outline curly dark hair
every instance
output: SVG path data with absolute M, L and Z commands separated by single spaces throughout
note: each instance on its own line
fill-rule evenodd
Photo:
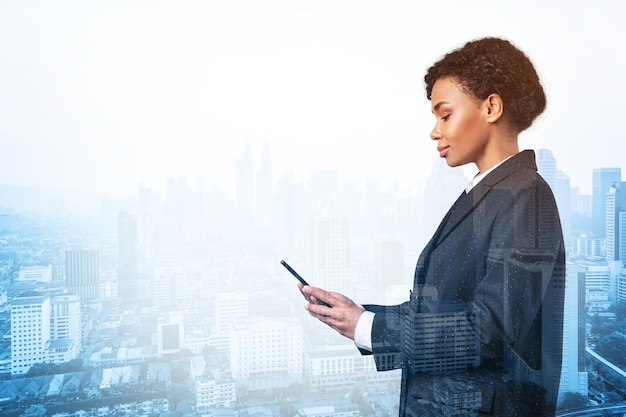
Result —
M 546 104 L 546 97 L 535 68 L 527 56 L 519 49 L 507 40 L 490 37 L 471 41 L 447 54 L 429 68 L 424 78 L 427 98 L 431 100 L 432 89 L 437 80 L 451 76 L 462 87 L 464 91 L 478 100 L 483 100 L 493 93 L 499 94 L 504 102 L 503 117 L 518 133 L 528 128 L 539 114 L 544 111 Z

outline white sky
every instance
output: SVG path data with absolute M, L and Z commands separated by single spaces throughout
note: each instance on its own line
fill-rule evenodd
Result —
M 551 148 L 559 166 L 583 192 L 590 193 L 593 167 L 619 166 L 626 170 L 626 140 L 621 130 L 626 92 L 626 1 L 571 2 L 519 1 L 514 2 L 328 1 L 18 1 L 0 0 L 0 185 L 95 189 L 110 194 L 134 194 L 139 180 L 159 189 L 167 177 L 206 175 L 232 195 L 235 178 L 235 163 L 249 141 L 258 170 L 262 144 L 267 141 L 272 152 L 274 177 L 281 177 L 286 168 L 305 178 L 315 168 L 338 168 L 343 178 L 363 180 L 374 175 L 388 182 L 397 177 L 406 188 L 426 179 L 438 154 L 428 135 L 434 122 L 421 82 L 426 68 L 444 53 L 470 39 L 488 35 L 507 37 L 527 52 L 538 68 L 548 94 L 548 110 L 520 140 L 521 148 Z

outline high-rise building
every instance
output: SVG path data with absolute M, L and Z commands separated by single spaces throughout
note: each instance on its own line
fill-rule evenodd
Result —
M 176 268 L 161 267 L 157 267 L 154 271 L 151 282 L 152 284 L 152 302 L 154 307 L 163 308 L 170 308 L 175 306 L 176 298 L 176 287 L 175 282 L 176 272 Z
M 561 171 L 557 171 L 556 176 L 556 189 L 554 194 L 559 212 L 563 235 L 566 251 L 569 251 L 571 247 L 572 235 L 572 223 L 570 194 L 571 190 L 570 183 L 570 177 Z
M 553 191 L 555 194 L 557 190 L 557 164 L 555 160 L 551 151 L 546 149 L 538 149 L 536 152 L 536 162 L 539 174 L 543 177 Z
M 623 223 L 623 219 L 626 215 L 626 182 L 622 182 L 612 184 L 609 191 L 606 196 L 606 201 L 605 205 L 606 209 L 606 257 L 607 261 L 620 261 L 624 262 L 626 259 L 623 255 L 626 251 L 626 237 L 622 232 L 626 227 Z
M 253 227 L 254 213 L 254 180 L 252 156 L 250 145 L 247 142 L 243 158 L 237 161 L 236 170 L 236 220 L 235 225 L 237 232 L 245 234 L 250 233 Z
M 216 295 L 215 304 L 216 335 L 215 340 L 215 347 L 219 350 L 228 350 L 230 347 L 230 339 L 232 327 L 232 320 L 247 319 L 249 314 L 248 294 L 243 292 L 221 292 Z
M 286 388 L 296 383 L 302 383 L 303 377 L 302 327 L 298 321 L 281 318 L 273 319 L 256 318 L 252 319 L 235 320 L 231 322 L 232 329 L 230 349 L 231 355 L 231 372 L 236 381 L 238 386 L 246 385 L 249 391 L 264 390 L 276 388 Z
M 586 235 L 577 236 L 572 238 L 569 255 L 572 257 L 583 258 L 591 261 L 596 260 L 605 259 L 606 250 L 605 249 L 605 239 L 593 238 Z
M 448 374 L 466 370 L 480 365 L 480 342 L 476 336 L 479 332 L 480 326 L 479 317 L 473 305 L 455 301 L 442 302 L 437 300 L 425 300 L 411 309 L 405 327 L 406 331 L 404 344 L 406 365 L 412 372 L 421 372 L 429 374 Z
M 99 254 L 98 250 L 72 250 L 66 251 L 65 258 L 65 264 L 66 282 L 69 292 L 79 294 L 82 304 L 97 299 L 99 294 Z
M 263 147 L 260 170 L 257 176 L 256 187 L 256 217 L 255 222 L 257 227 L 261 230 L 268 230 L 271 226 L 271 217 L 273 202 L 273 184 L 271 158 L 269 147 L 266 141 Z
M 138 279 L 138 231 L 136 218 L 125 212 L 120 212 L 118 219 L 118 286 L 119 296 L 124 299 L 133 299 L 138 297 L 139 284 Z
M 11 307 L 11 374 L 16 375 L 25 374 L 35 363 L 62 363 L 75 359 L 80 349 L 81 329 L 81 315 L 80 302 L 78 296 L 74 294 L 60 294 L 52 297 L 49 293 L 34 291 L 27 291 L 18 295 L 13 299 Z
M 618 301 L 626 301 L 626 268 L 623 268 L 620 272 L 617 278 L 617 297 Z
M 622 210 L 619 214 L 617 218 L 618 224 L 618 244 L 619 248 L 617 252 L 618 256 L 618 260 L 621 261 L 623 266 L 626 266 L 626 210 Z
M 13 299 L 11 305 L 11 371 L 12 375 L 24 374 L 36 363 L 41 363 L 45 361 L 45 345 L 50 339 L 50 299 L 49 294 L 35 291 L 28 291 L 20 294 Z
M 184 257 L 183 234 L 183 227 L 181 221 L 172 221 L 165 220 L 155 223 L 155 264 L 162 266 L 181 266 Z
M 586 287 L 585 291 L 592 289 L 600 289 L 605 291 L 608 293 L 611 287 L 611 276 L 610 269 L 606 262 L 607 261 L 578 261 L 577 264 L 580 270 L 585 276 Z
M 585 317 L 586 313 L 585 302 L 585 275 L 580 271 L 578 266 L 572 263 L 568 263 L 566 268 L 565 297 L 563 321 L 563 350 L 561 375 L 558 402 L 562 401 L 566 393 L 577 393 L 586 397 L 588 393 L 588 375 L 585 368 Z
M 592 197 L 593 201 L 592 208 L 592 232 L 594 237 L 599 238 L 604 238 L 606 230 L 606 209 L 605 205 L 606 201 L 606 196 L 609 191 L 612 184 L 621 182 L 621 168 L 596 168 L 593 170 Z
M 50 302 L 51 310 L 50 339 L 71 339 L 78 342 L 80 351 L 80 344 L 82 336 L 82 313 L 80 300 L 77 294 L 62 293 L 52 296 Z
M 161 210 L 159 196 L 154 190 L 145 187 L 143 183 L 138 184 L 137 203 L 137 219 L 138 239 L 140 243 L 147 244 L 153 241 L 155 229 L 154 226 L 156 220 Z
M 341 214 L 338 208 L 333 203 L 325 202 L 311 221 L 310 255 L 311 275 L 315 277 L 320 287 L 350 296 L 353 290 L 350 269 L 350 237 L 349 220 Z
M 526 251 L 515 251 L 508 253 L 504 260 L 504 332 L 513 343 L 505 343 L 505 368 L 510 375 L 515 375 L 517 380 L 530 382 L 543 387 L 550 391 L 547 395 L 556 397 L 562 370 L 553 359 L 562 357 L 563 318 L 564 312 L 565 265 L 554 262 L 553 255 L 537 249 Z M 523 281 L 528 287 L 526 294 L 516 290 Z M 520 314 L 520 306 L 522 306 L 524 314 Z
M 274 220 L 278 233 L 279 247 L 287 255 L 299 252 L 304 245 L 304 231 L 307 229 L 304 224 L 302 219 L 305 218 L 306 206 L 305 200 L 306 196 L 304 185 L 301 181 L 294 181 L 293 176 L 289 172 L 277 183 L 277 205 Z

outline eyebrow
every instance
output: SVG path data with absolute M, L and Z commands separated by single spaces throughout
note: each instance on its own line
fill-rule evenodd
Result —
M 450 104 L 449 102 L 445 101 L 439 101 L 433 108 L 433 112 L 439 111 L 437 110 L 444 104 Z

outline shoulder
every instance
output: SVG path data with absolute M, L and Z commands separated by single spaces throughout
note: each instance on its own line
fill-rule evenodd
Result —
M 537 170 L 534 151 L 530 150 L 525 150 L 515 155 L 507 160 L 486 177 L 484 182 L 487 187 L 501 190 L 505 189 L 521 191 L 539 191 L 552 195 L 552 191 L 547 183 Z

